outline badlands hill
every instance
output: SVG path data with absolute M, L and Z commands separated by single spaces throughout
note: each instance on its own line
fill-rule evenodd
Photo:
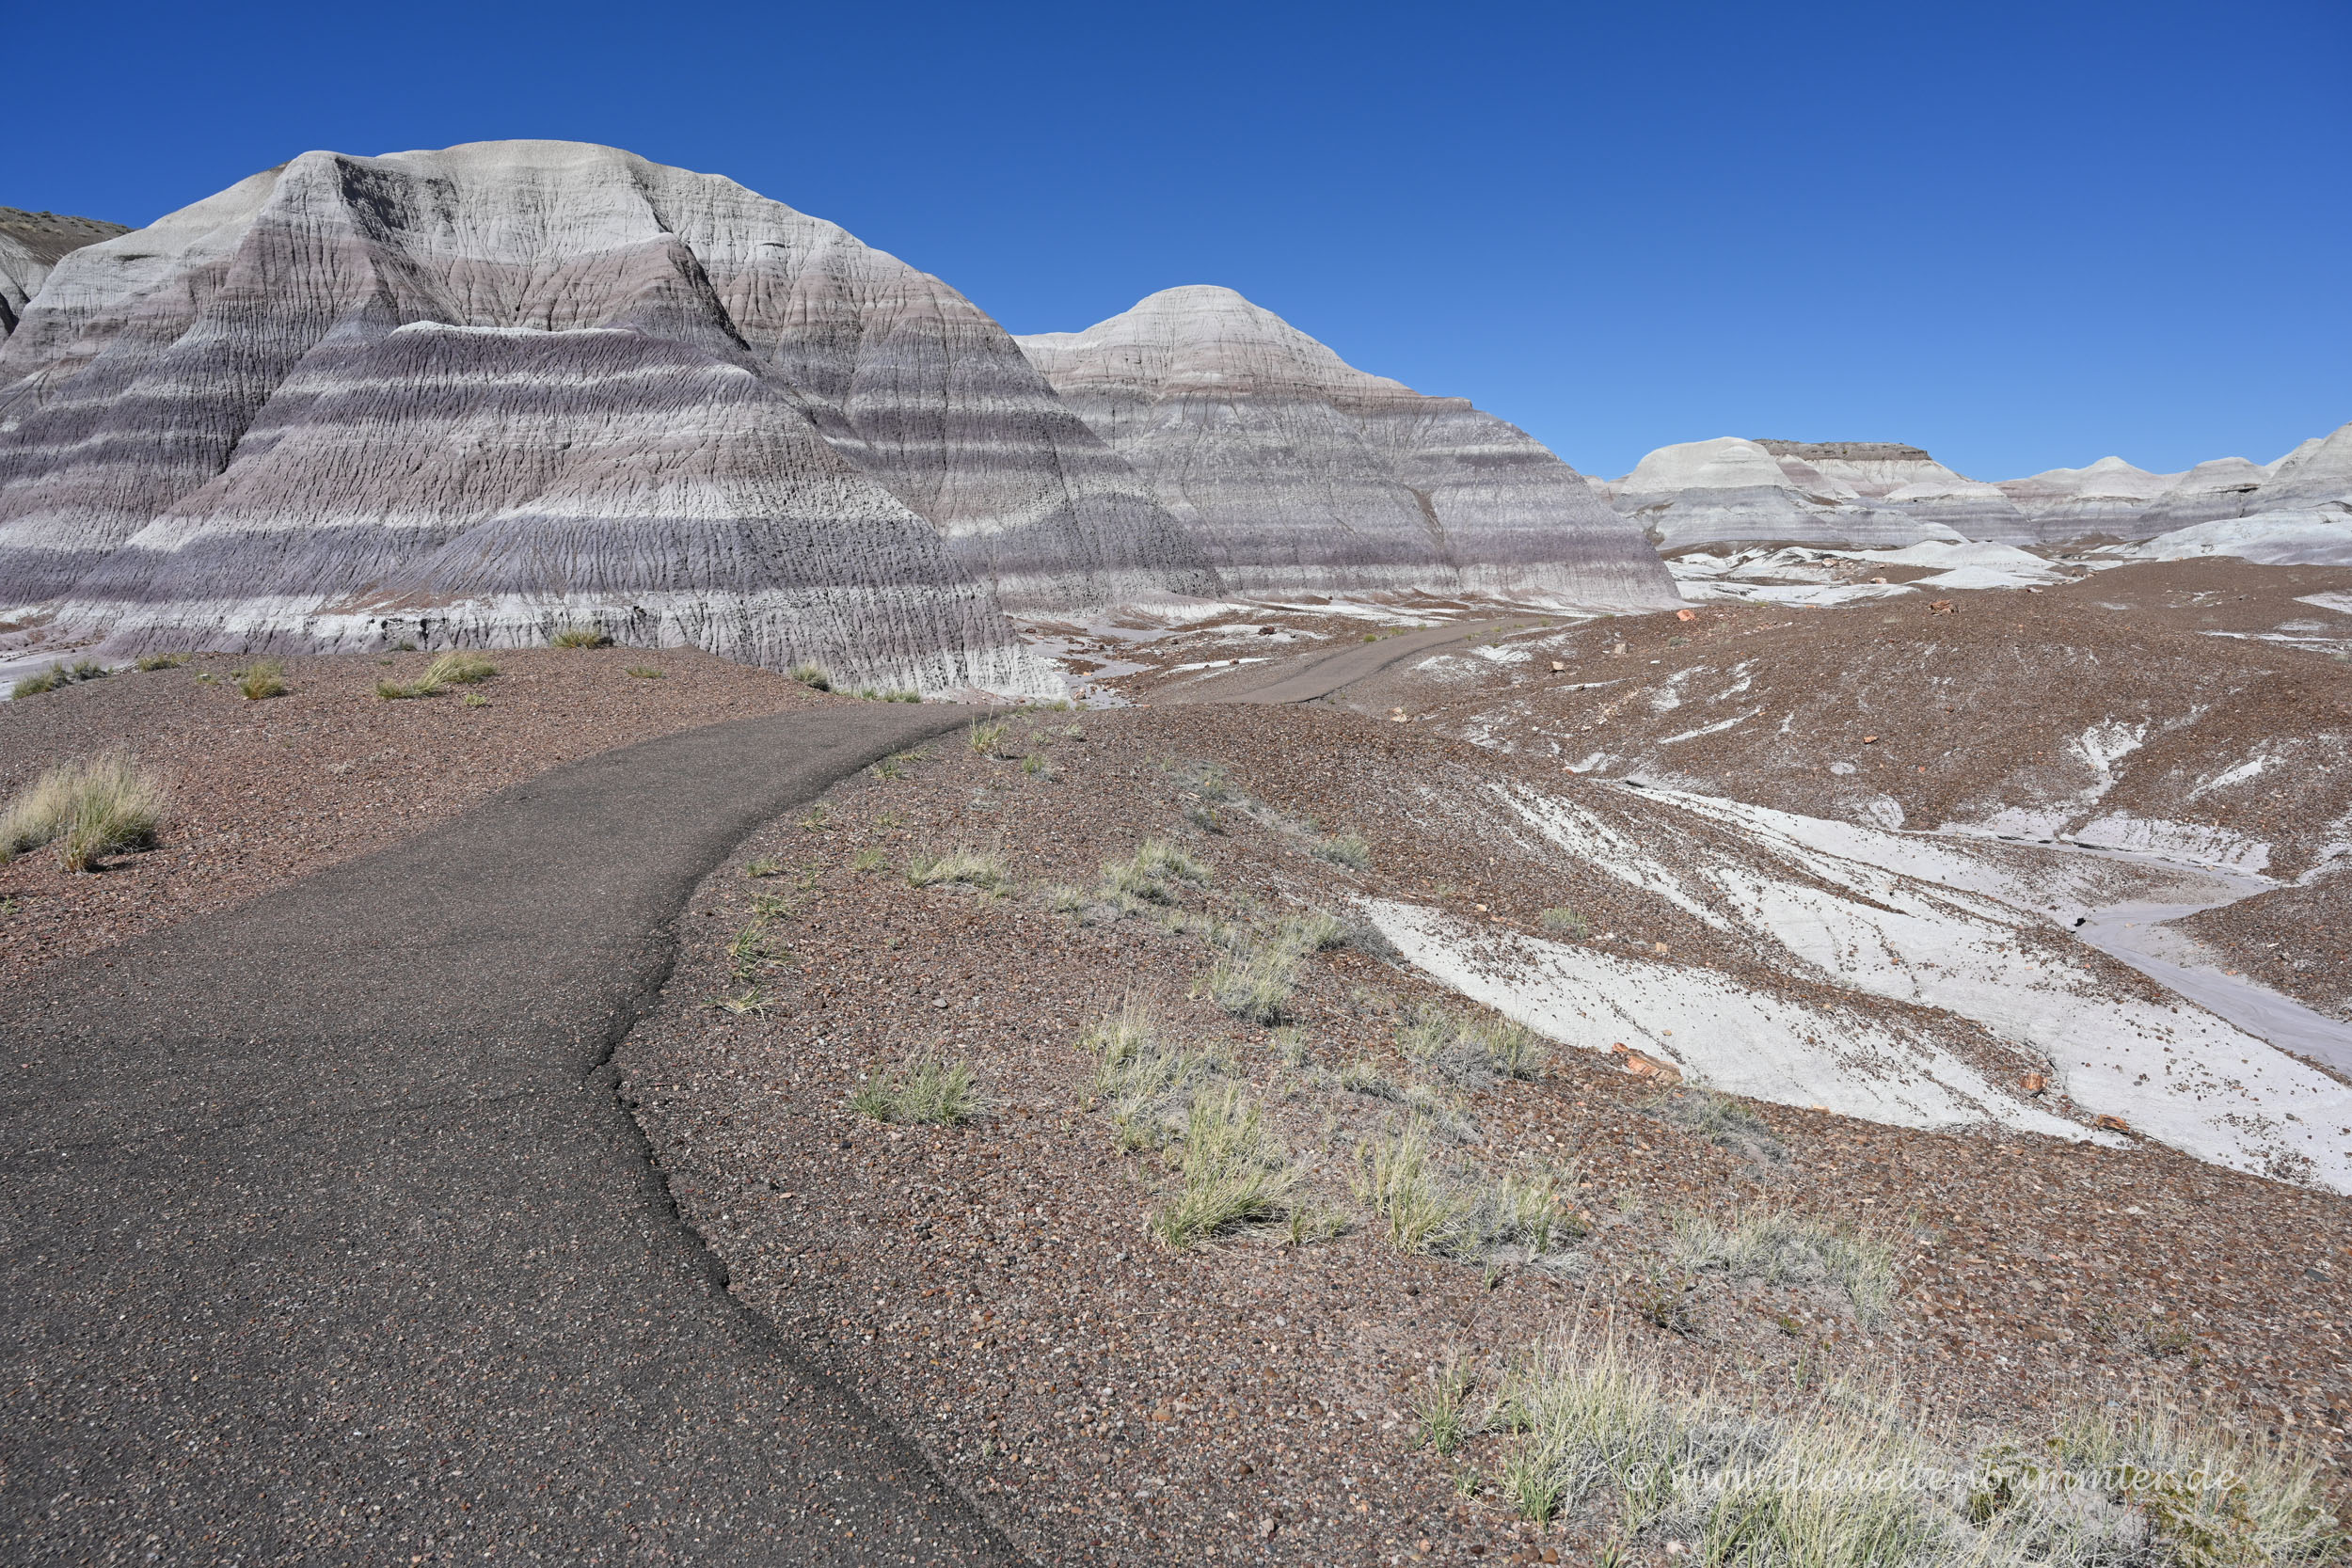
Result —
M 2255 550 L 2252 559 L 2326 564 L 2352 557 L 2352 428 L 2348 425 L 2265 465 L 2235 456 L 2207 461 L 2179 474 L 2151 473 L 2113 455 L 2086 466 L 1988 483 L 1959 474 L 1918 448 L 1894 443 L 1718 439 L 1658 448 L 1630 474 L 1603 487 L 1617 509 L 1641 523 L 1663 550 L 1706 544 L 1765 542 L 1836 546 L 1895 545 L 1950 538 L 2006 545 L 2147 544 L 2126 553 L 2149 559 Z M 2201 529 L 2243 518 L 2247 526 Z
M 808 657 L 894 685 L 1031 687 L 1042 679 L 999 611 L 1216 589 L 1200 550 L 1133 472 L 1065 407 L 996 324 L 941 281 L 735 182 L 580 143 L 502 142 L 369 158 L 312 151 L 128 235 L 72 252 L 0 349 L 0 613 L 40 616 L 61 630 L 112 629 L 117 644 L 374 646 L 395 638 L 534 643 L 559 624 L 590 621 L 627 641 L 684 642 L 770 665 Z
M 60 259 L 72 251 L 130 231 L 122 225 L 74 216 L 0 206 L 0 340 L 12 333 L 25 307 Z
M 1082 332 L 1023 336 L 1020 345 L 1062 396 L 1109 445 L 1148 478 L 1168 506 L 1199 535 L 1230 591 L 1279 594 L 1357 590 L 1484 593 L 1628 607 L 1671 602 L 1673 587 L 1642 537 L 1601 502 L 1582 477 L 1523 432 L 1460 399 L 1429 396 L 1350 367 L 1327 346 L 1227 288 L 1187 287 L 1166 290 Z

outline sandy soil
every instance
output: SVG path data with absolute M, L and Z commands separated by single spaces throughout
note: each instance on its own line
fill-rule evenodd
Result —
M 1402 1054 L 1399 1030 L 1437 991 L 1375 953 L 1343 946 L 1307 961 L 1287 1036 L 1232 1019 L 1200 991 L 1215 952 L 1206 929 L 1385 893 L 1524 919 L 1517 871 L 1475 844 L 1416 828 L 1414 782 L 1452 768 L 1511 766 L 1462 742 L 1360 718 L 1305 710 L 1163 708 L 1022 719 L 986 757 L 958 744 L 836 789 L 825 813 L 773 828 L 704 887 L 666 1006 L 622 1048 L 624 1081 L 680 1202 L 723 1259 L 739 1291 L 876 1401 L 1044 1561 L 1589 1560 L 1607 1526 L 1591 1515 L 1542 1533 L 1517 1520 L 1491 1486 L 1503 1438 L 1483 1437 L 1450 1461 L 1418 1447 L 1414 1406 L 1434 1363 L 1456 1354 L 1488 1380 L 1544 1338 L 1613 1322 L 1693 1386 L 1730 1386 L 1765 1407 L 1801 1405 L 1829 1377 L 1895 1378 L 1971 1431 L 2034 1431 L 2064 1408 L 2148 1397 L 2213 1402 L 2256 1428 L 2317 1440 L 2350 1460 L 2352 1212 L 2342 1198 L 2213 1169 L 2152 1145 L 2111 1150 L 2019 1134 L 1941 1136 L 1767 1106 L 1756 1135 L 1703 1136 L 1601 1056 L 1560 1052 L 1535 1081 L 1456 1082 Z M 1165 1153 L 1124 1149 L 1080 1036 L 1129 995 L 1262 1099 L 1313 1201 L 1350 1218 L 1334 1240 L 1268 1234 L 1170 1252 L 1144 1226 L 1178 1180 Z M 1413 1084 L 1462 1139 L 1442 1151 L 1467 1182 L 1543 1167 L 1564 1174 L 1563 1223 L 1587 1233 L 1548 1256 L 1408 1257 L 1387 1245 L 1350 1181 Z M 1675 1266 L 1672 1221 L 1769 1201 L 1866 1226 L 1897 1247 L 1899 1304 L 1875 1326 L 1824 1287 L 1769 1287 Z M 964 1127 L 884 1127 L 850 1106 L 860 1082 L 925 1052 L 974 1067 L 986 1109 Z M 1212 868 L 1206 885 L 1168 882 L 1167 907 L 1056 909 L 1149 835 L 1169 836 Z M 1729 967 L 1700 925 L 1612 897 L 1599 879 L 1579 892 L 1596 912 Z M 1006 888 L 911 886 L 907 858 L 963 846 L 1002 855 Z M 1371 868 L 1354 872 L 1314 855 L 1303 818 L 1367 839 Z M 1218 766 L 1276 825 L 1229 804 L 1203 814 L 1200 765 Z M 1367 1094 L 1341 1085 L 1352 1063 L 1393 1086 Z

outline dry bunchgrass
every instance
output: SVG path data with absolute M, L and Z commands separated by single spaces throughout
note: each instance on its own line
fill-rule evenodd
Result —
M 1009 873 L 1001 858 L 965 847 L 960 847 L 943 854 L 917 853 L 909 860 L 906 874 L 909 884 L 918 887 L 962 884 L 977 886 L 993 893 L 1004 891 L 1009 881 Z
M 231 676 L 241 695 L 249 702 L 283 696 L 290 689 L 282 661 L 273 658 L 263 658 L 252 662 L 233 672 Z
M 1617 1561 L 1676 1542 L 1693 1562 L 1817 1568 L 2312 1568 L 2339 1560 L 2347 1541 L 2326 1509 L 2315 1462 L 2305 1452 L 2234 1433 L 2217 1419 L 2153 1407 L 2069 1417 L 2042 1441 L 2003 1440 L 1972 1448 L 1951 1440 L 1949 1427 L 1882 1392 L 1834 1387 L 1810 1407 L 1788 1413 L 1717 1391 L 1668 1389 L 1656 1363 L 1613 1333 L 1590 1347 L 1574 1340 L 1543 1346 L 1508 1376 L 1480 1426 L 1507 1433 L 1490 1473 L 1503 1497 L 1537 1523 L 1593 1505 L 1614 1512 Z
M 559 628 L 549 635 L 548 641 L 551 647 L 562 649 L 598 648 L 611 645 L 613 639 L 602 629 L 592 625 L 574 625 Z
M 972 1067 L 967 1063 L 928 1056 L 910 1061 L 892 1070 L 874 1074 L 850 1097 L 854 1108 L 881 1122 L 910 1124 L 958 1125 L 970 1119 L 978 1107 Z
M 789 678 L 815 690 L 827 691 L 832 690 L 832 678 L 830 673 L 823 666 L 811 662 L 803 662 L 793 665 L 787 673 Z
M 1276 1222 L 1287 1215 L 1299 1177 L 1287 1153 L 1265 1127 L 1263 1109 L 1240 1084 L 1221 1083 L 1207 1087 L 1193 1098 L 1183 1136 L 1182 1174 L 1177 1192 L 1150 1217 L 1149 1230 L 1165 1246 L 1180 1250 L 1239 1228 Z
M 92 870 L 106 854 L 153 847 L 167 801 L 162 785 L 129 755 L 118 750 L 73 761 L 46 772 L 12 799 L 0 816 L 0 863 L 35 847 L 55 843 L 61 863 L 71 871 Z
M 1758 1278 L 1769 1284 L 1826 1281 L 1843 1292 L 1865 1325 L 1882 1321 L 1891 1307 L 1895 1292 L 1895 1255 L 1892 1242 L 1881 1233 L 1850 1226 L 1835 1225 L 1768 1204 L 1755 1204 L 1723 1218 L 1687 1214 L 1676 1220 L 1674 1257 L 1677 1266 L 1695 1271 L 1719 1270 L 1734 1277 Z

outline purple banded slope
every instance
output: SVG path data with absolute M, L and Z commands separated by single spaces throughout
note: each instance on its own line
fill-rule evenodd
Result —
M 1424 396 L 1394 381 L 1353 370 L 1327 347 L 1228 289 L 1190 286 L 1163 292 L 1083 332 L 1024 336 L 1019 342 L 1066 401 L 1146 477 L 1174 515 L 1196 532 L 1229 590 L 1258 594 L 1390 591 L 1480 592 L 1601 605 L 1674 603 L 1674 588 L 1652 549 L 1575 471 L 1523 432 L 1459 399 Z

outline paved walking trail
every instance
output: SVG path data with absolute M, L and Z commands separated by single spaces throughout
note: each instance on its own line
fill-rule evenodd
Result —
M 712 725 L 561 767 L 412 840 L 58 971 L 40 992 L 0 1000 L 0 1560 L 200 1563 L 556 1562 L 997 1563 L 1015 1554 L 872 1412 L 799 1363 L 791 1346 L 727 1294 L 716 1262 L 674 1212 L 637 1128 L 616 1102 L 605 1059 L 669 970 L 673 922 L 701 879 L 751 831 L 874 758 L 965 721 L 968 709 L 876 705 Z

